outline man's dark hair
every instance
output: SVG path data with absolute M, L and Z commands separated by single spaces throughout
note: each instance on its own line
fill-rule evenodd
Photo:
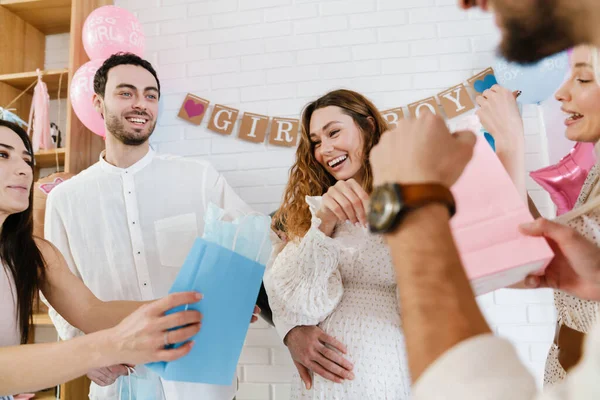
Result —
M 105 94 L 108 72 L 113 68 L 120 65 L 133 65 L 142 67 L 151 73 L 154 77 L 156 79 L 159 98 L 160 96 L 160 82 L 156 72 L 149 62 L 132 53 L 116 53 L 108 58 L 96 72 L 94 78 L 94 92 L 104 98 Z

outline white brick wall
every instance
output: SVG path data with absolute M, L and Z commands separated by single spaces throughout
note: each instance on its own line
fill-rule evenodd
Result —
M 208 159 L 221 171 L 242 197 L 259 211 L 270 212 L 278 205 L 294 155 L 292 150 L 242 142 L 233 137 L 223 137 L 206 130 L 206 121 L 200 129 L 175 117 L 187 91 L 246 111 L 276 116 L 298 116 L 303 106 L 310 100 L 332 89 L 346 87 L 364 92 L 382 109 L 400 106 L 433 95 L 490 65 L 497 40 L 497 33 L 489 16 L 476 12 L 464 13 L 457 11 L 453 0 L 117 0 L 116 5 L 135 11 L 144 26 L 148 45 L 147 58 L 156 65 L 164 90 L 164 112 L 151 142 L 161 151 Z M 554 315 L 551 292 L 501 290 L 478 298 L 479 303 L 495 332 L 514 341 L 523 360 L 540 379 L 547 351 L 553 333 Z M 290 378 L 293 368 L 286 350 L 280 343 L 274 330 L 261 322 L 251 327 L 239 366 L 241 384 L 238 399 L 284 400 L 288 398 Z M 524 110 L 526 129 L 527 170 L 533 170 L 548 164 L 536 106 L 526 106 Z M 551 216 L 553 211 L 547 195 L 529 179 L 528 189 L 545 216 Z M 65 37 L 50 38 L 48 44 L 60 50 Z M 48 56 L 47 67 L 61 60 Z

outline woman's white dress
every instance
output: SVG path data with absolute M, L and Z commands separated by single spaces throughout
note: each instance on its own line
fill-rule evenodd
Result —
M 556 220 L 573 228 L 588 239 L 600 246 L 600 206 L 598 202 L 600 198 L 600 164 L 596 164 L 587 177 L 578 199 L 572 211 L 561 216 Z M 600 303 L 580 299 L 560 291 L 554 291 L 554 298 L 558 319 L 560 323 L 583 333 L 588 333 L 597 321 Z M 566 373 L 558 361 L 558 348 L 554 342 L 551 346 L 546 363 L 544 381 L 546 385 L 556 384 L 566 378 Z
M 275 242 L 274 251 L 265 276 L 265 284 L 276 325 L 294 326 L 307 325 L 317 325 L 346 345 L 348 350 L 347 358 L 354 364 L 355 379 L 341 384 L 330 382 L 315 374 L 313 388 L 307 392 L 296 373 L 292 387 L 292 399 L 354 399 L 358 400 L 377 399 L 400 400 L 409 398 L 410 380 L 398 304 L 394 269 L 389 251 L 381 236 L 371 234 L 368 229 L 348 222 L 338 224 L 332 238 L 328 237 L 318 229 L 321 222 L 315 215 L 321 203 L 321 197 L 306 197 L 313 217 L 310 229 L 302 239 L 285 244 Z

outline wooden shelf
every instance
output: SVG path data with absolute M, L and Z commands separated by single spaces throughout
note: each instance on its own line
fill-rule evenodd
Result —
M 56 166 L 56 155 L 58 155 L 58 162 L 59 166 L 63 166 L 65 162 L 65 148 L 58 148 L 60 149 L 39 150 L 35 155 L 35 166 L 38 168 L 47 168 Z
M 54 389 L 47 391 L 36 392 L 35 397 L 34 396 L 33 400 L 54 400 L 57 398 L 56 395 L 56 391 L 57 390 Z
M 68 92 L 68 69 L 59 69 L 55 70 L 50 70 L 42 71 L 42 80 L 46 83 L 48 90 L 51 99 L 56 99 L 59 95 L 58 91 L 59 87 L 59 83 L 62 75 L 62 79 L 60 97 L 66 99 Z M 10 74 L 0 75 L 0 82 L 7 84 L 21 91 L 24 90 L 37 80 L 37 74 L 34 70 L 33 72 L 16 73 Z M 34 87 L 28 90 L 30 94 L 33 94 Z
M 34 314 L 33 317 L 33 325 L 38 326 L 53 326 L 53 324 L 48 314 L 46 313 L 40 314 L 42 313 L 38 314 Z
M 57 398 L 55 392 L 45 392 L 41 393 L 36 393 L 35 398 L 34 396 L 33 400 L 56 400 Z
M 64 33 L 70 32 L 71 12 L 72 0 L 0 0 L 0 5 L 18 16 L 33 26 L 46 35 Z

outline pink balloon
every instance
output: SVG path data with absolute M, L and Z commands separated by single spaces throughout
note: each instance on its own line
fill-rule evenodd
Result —
M 589 172 L 596 162 L 593 143 L 584 143 L 578 142 L 569 153 L 556 164 L 530 173 L 530 176 L 549 193 L 554 204 L 558 207 L 557 214 L 561 215 L 569 211 L 574 207 L 580 192 Z
M 118 52 L 128 52 L 143 57 L 145 46 L 145 36 L 141 24 L 133 14 L 127 10 L 114 6 L 103 6 L 95 10 L 89 15 L 84 24 L 82 33 L 83 37 L 83 45 L 90 59 L 105 59 Z
M 91 60 L 79 68 L 73 76 L 70 88 L 70 100 L 75 113 L 81 122 L 90 130 L 94 133 L 105 138 L 105 131 L 104 120 L 94 107 L 93 102 L 93 96 L 94 92 L 93 87 L 94 75 L 103 63 L 103 60 Z

